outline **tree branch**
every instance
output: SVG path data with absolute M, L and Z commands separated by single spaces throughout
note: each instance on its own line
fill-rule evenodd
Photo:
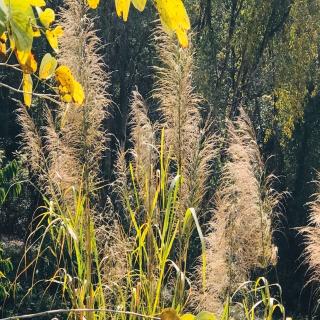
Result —
M 25 93 L 45 99 L 49 100 L 57 104 L 61 104 L 60 103 L 59 101 L 54 99 L 58 95 L 48 94 L 44 94 L 32 92 L 25 92 L 21 90 L 20 90 L 8 85 L 1 82 L 0 83 L 0 87 L 3 87 L 15 92 L 20 93 Z
M 136 316 L 142 318 L 154 320 L 160 320 L 160 318 L 154 316 L 144 315 L 137 313 L 128 311 L 124 311 L 108 309 L 57 309 L 55 310 L 51 310 L 38 313 L 31 314 L 25 315 L 13 316 L 5 318 L 0 319 L 1 320 L 12 320 L 25 319 L 29 319 L 33 318 L 59 314 L 64 313 L 69 313 L 96 312 L 100 312 L 111 313 L 120 314 L 131 315 Z

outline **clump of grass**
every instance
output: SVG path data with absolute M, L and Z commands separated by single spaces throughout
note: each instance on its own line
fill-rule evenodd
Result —
M 164 134 L 162 134 L 161 144 L 158 149 L 160 155 L 156 164 L 158 168 L 156 179 L 155 191 L 150 201 L 144 202 L 144 195 L 150 195 L 148 182 L 143 186 L 144 190 L 140 190 L 132 161 L 129 165 L 129 170 L 126 176 L 127 182 L 121 185 L 130 187 L 123 190 L 121 194 L 129 222 L 129 227 L 124 229 L 127 238 L 133 238 L 132 249 L 127 252 L 128 272 L 126 280 L 122 287 L 118 286 L 118 305 L 122 308 L 128 308 L 132 311 L 147 315 L 153 315 L 159 313 L 164 308 L 169 306 L 182 310 L 186 301 L 186 297 L 181 298 L 189 288 L 183 288 L 183 295 L 180 291 L 178 279 L 186 276 L 179 267 L 175 252 L 180 224 L 185 236 L 187 231 L 186 225 L 192 217 L 196 218 L 189 208 L 181 218 L 180 207 L 178 202 L 181 183 L 181 176 L 176 176 L 172 178 L 169 174 L 172 163 L 170 157 L 165 156 Z M 165 290 L 170 299 L 166 299 L 163 294 Z M 149 174 L 148 170 L 145 174 L 145 182 Z M 123 159 L 120 152 L 119 160 Z M 171 290 L 166 289 L 171 286 Z
M 4 258 L 4 251 L 2 247 L 2 243 L 0 241 L 0 297 L 1 301 L 4 301 L 9 295 L 10 282 L 7 278 L 7 274 L 14 269 L 11 261 L 9 258 Z
M 212 129 L 212 118 L 204 119 L 201 115 L 201 106 L 202 98 L 197 94 L 193 85 L 194 57 L 194 49 L 190 40 L 190 47 L 186 49 L 180 48 L 170 37 L 157 29 L 155 36 L 160 65 L 155 68 L 156 78 L 153 97 L 159 104 L 159 111 L 162 116 L 161 124 L 164 128 L 167 148 L 171 151 L 176 174 L 181 175 L 182 179 L 179 200 L 181 219 L 188 208 L 194 208 L 200 218 L 208 207 L 208 198 L 209 179 L 212 173 L 213 162 L 219 152 L 219 139 Z M 193 220 L 189 219 L 185 228 L 185 235 L 180 227 L 177 237 L 179 238 L 176 250 L 179 257 L 177 261 L 180 270 L 184 275 L 188 271 L 186 263 L 189 255 L 191 237 L 196 227 Z M 184 288 L 187 284 L 185 278 L 181 278 L 180 288 Z M 205 263 L 202 270 L 204 274 Z
M 205 309 L 221 313 L 223 302 L 236 288 L 240 284 L 250 279 L 250 273 L 256 269 L 264 269 L 277 262 L 276 249 L 273 243 L 273 237 L 274 227 L 280 196 L 272 187 L 275 177 L 271 175 L 266 175 L 264 166 L 254 132 L 253 128 L 248 117 L 242 109 L 240 116 L 233 122 L 227 122 L 228 134 L 226 154 L 227 160 L 223 168 L 220 185 L 216 195 L 216 203 L 212 219 L 209 224 L 211 230 L 206 237 L 207 247 L 207 289 L 199 295 L 199 305 Z
M 55 259 L 57 270 L 49 282 L 60 283 L 63 290 L 71 301 L 74 308 L 92 308 L 97 305 L 104 306 L 104 300 L 99 265 L 99 249 L 96 240 L 96 202 L 97 190 L 101 184 L 100 173 L 100 161 L 106 146 L 106 135 L 103 126 L 110 100 L 106 90 L 109 82 L 109 77 L 105 70 L 102 56 L 99 52 L 101 44 L 94 27 L 94 20 L 89 15 L 87 6 L 83 0 L 66 0 L 59 16 L 59 23 L 65 31 L 61 39 L 58 57 L 59 63 L 69 67 L 77 80 L 82 84 L 85 94 L 84 104 L 80 107 L 74 104 L 61 102 L 57 107 L 43 108 L 39 110 L 44 122 L 40 126 L 30 112 L 23 107 L 20 108 L 18 117 L 22 130 L 23 150 L 28 156 L 28 164 L 36 178 L 36 185 L 44 196 L 45 204 L 40 215 L 35 218 L 35 228 L 28 238 L 26 256 L 33 245 L 38 244 L 39 248 L 36 258 L 25 267 L 36 266 L 38 259 L 44 254 L 51 253 Z M 48 237 L 50 242 L 48 247 L 43 246 Z M 86 317 L 91 320 L 93 315 L 89 312 Z
M 162 115 L 159 123 L 153 123 L 149 117 L 147 104 L 138 92 L 134 92 L 131 102 L 130 127 L 132 148 L 127 151 L 120 149 L 116 166 L 116 180 L 113 186 L 126 215 L 122 224 L 125 238 L 132 239 L 133 246 L 127 254 L 127 274 L 126 281 L 117 286 L 116 295 L 119 306 L 139 313 L 153 315 L 160 312 L 164 307 L 172 307 L 181 312 L 188 305 L 191 291 L 191 281 L 188 276 L 187 264 L 190 246 L 190 239 L 195 229 L 204 244 L 198 217 L 202 203 L 207 193 L 207 183 L 211 173 L 213 160 L 217 153 L 217 140 L 209 125 L 203 125 L 200 109 L 200 99 L 195 93 L 192 84 L 192 74 L 193 48 L 182 49 L 168 36 L 159 29 L 154 33 L 160 59 L 160 66 L 155 67 L 156 79 L 153 97 L 159 104 L 158 112 Z M 205 255 L 203 250 L 203 261 L 205 266 Z
M 282 290 L 279 284 L 270 284 L 265 277 L 261 277 L 254 281 L 247 281 L 239 285 L 235 292 L 233 292 L 224 307 L 224 312 L 221 317 L 221 320 L 228 319 L 242 319 L 251 320 L 258 319 L 271 320 L 276 317 L 280 319 L 286 319 L 286 314 L 285 309 L 281 301 L 282 297 Z
M 317 191 L 313 196 L 313 200 L 309 204 L 309 208 L 310 212 L 309 217 L 309 222 L 307 226 L 300 229 L 300 233 L 304 236 L 305 247 L 303 255 L 304 261 L 308 266 L 308 270 L 310 277 L 309 281 L 313 282 L 317 284 L 320 282 L 320 236 L 320 195 Z M 319 191 L 320 181 L 318 172 L 318 178 L 315 182 L 315 186 Z

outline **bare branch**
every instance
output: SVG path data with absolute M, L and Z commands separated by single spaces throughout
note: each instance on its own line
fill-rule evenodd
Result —
M 0 82 L 0 87 L 3 87 L 15 92 L 20 93 L 24 93 L 31 94 L 38 97 L 49 100 L 52 102 L 54 102 L 56 104 L 60 104 L 60 102 L 59 101 L 54 99 L 53 97 L 57 97 L 57 95 L 49 94 L 44 94 L 32 92 L 25 92 L 21 90 L 15 88 L 6 84 Z
M 30 314 L 26 315 L 14 316 L 9 317 L 0 319 L 1 320 L 10 320 L 25 319 L 29 319 L 39 317 L 64 313 L 69 313 L 96 312 L 101 312 L 119 314 L 123 314 L 136 316 L 142 318 L 156 320 L 160 320 L 160 317 L 156 317 L 147 315 L 143 315 L 138 313 L 133 312 L 116 310 L 108 309 L 57 309 L 55 310 L 51 310 L 38 313 Z

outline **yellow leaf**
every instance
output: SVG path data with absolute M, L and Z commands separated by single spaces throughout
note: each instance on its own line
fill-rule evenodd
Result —
M 57 26 L 52 30 L 46 30 L 46 36 L 49 43 L 53 49 L 57 51 L 58 49 L 58 37 L 62 36 L 63 34 L 63 30 L 61 26 Z
M 6 33 L 3 33 L 0 37 L 0 55 L 4 56 L 6 55 L 7 47 L 6 43 L 7 41 L 7 37 Z
M 57 68 L 55 72 L 56 79 L 61 86 L 67 88 L 68 92 L 71 92 L 71 85 L 72 87 L 74 80 L 71 71 L 67 66 L 63 65 Z
M 72 97 L 72 101 L 79 105 L 81 105 L 83 102 L 85 98 L 84 91 L 80 83 L 75 80 L 72 74 L 70 69 L 66 66 L 62 65 L 57 68 L 55 72 L 55 76 L 58 83 L 59 84 L 58 89 L 63 101 L 67 102 L 71 102 Z
M 217 320 L 216 316 L 213 313 L 205 311 L 201 311 L 201 312 L 197 314 L 196 319 L 197 320 Z
M 15 42 L 13 38 L 11 37 L 9 37 L 10 47 L 11 50 L 14 50 L 15 48 Z
M 0 54 L 2 57 L 6 56 L 6 50 L 7 52 L 6 44 L 1 42 L 0 43 Z
M 52 57 L 50 53 L 47 53 L 43 58 L 40 65 L 39 74 L 39 78 L 42 79 L 47 79 L 51 78 L 55 71 L 57 66 L 57 60 L 53 57 Z
M 62 96 L 62 100 L 67 103 L 68 103 L 72 102 L 72 96 L 70 94 L 66 94 Z
M 66 94 L 70 91 L 66 86 L 61 85 L 60 84 L 58 88 L 60 93 L 61 94 L 63 95 Z
M 88 6 L 93 9 L 96 9 L 99 4 L 100 0 L 87 0 Z
M 131 0 L 115 0 L 116 11 L 118 16 L 123 18 L 124 21 L 127 21 L 129 13 L 130 6 Z
M 4 43 L 7 41 L 7 34 L 4 32 L 0 37 L 0 41 Z
M 181 316 L 180 315 L 180 320 L 195 320 L 196 318 L 193 314 L 189 313 L 188 313 L 186 314 L 185 314 Z
M 37 62 L 34 57 L 34 55 L 30 52 L 26 52 L 15 50 L 15 53 L 18 61 L 24 73 L 26 73 L 30 74 L 36 72 L 37 68 Z
M 85 98 L 84 92 L 82 87 L 80 83 L 76 81 L 75 80 L 73 88 L 72 97 L 74 101 L 74 102 L 80 105 L 82 104 Z
M 33 36 L 36 37 L 40 37 L 41 35 L 40 30 L 37 28 L 33 28 Z
M 27 73 L 35 73 L 37 71 L 37 67 L 38 65 L 36 60 L 35 59 L 34 55 L 30 52 L 30 53 L 25 65 L 24 64 L 23 68 L 26 72 Z
M 24 72 L 23 77 L 23 90 L 24 102 L 26 106 L 30 107 L 32 102 L 32 94 L 33 84 L 32 79 L 30 74 L 25 74 Z
M 190 28 L 190 21 L 183 3 L 182 0 L 156 0 L 156 6 L 160 16 L 160 19 L 164 27 L 165 31 L 170 33 L 175 32 L 182 47 L 188 47 L 188 39 L 187 32 Z
M 40 8 L 38 11 L 38 13 L 39 19 L 41 23 L 45 28 L 49 28 L 52 23 L 54 22 L 55 18 L 55 12 L 50 8 L 46 8 L 43 12 Z
M 143 11 L 145 7 L 147 0 L 132 0 L 132 2 L 135 8 L 140 11 Z
M 161 320 L 180 320 L 178 315 L 175 309 L 171 308 L 166 308 L 168 309 L 164 309 L 161 313 L 160 316 Z
M 16 57 L 20 65 L 22 65 L 26 64 L 27 60 L 28 60 L 29 56 L 31 53 L 31 51 L 23 51 L 15 50 Z
M 43 0 L 29 0 L 30 5 L 40 7 L 46 6 L 46 2 Z
M 183 48 L 187 48 L 189 44 L 189 41 L 188 36 L 186 31 L 178 30 L 176 32 L 177 37 L 179 42 Z

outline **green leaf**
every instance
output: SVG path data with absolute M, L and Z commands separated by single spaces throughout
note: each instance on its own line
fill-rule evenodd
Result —
M 5 2 L 8 6 L 8 22 L 10 29 L 10 34 L 13 38 L 18 51 L 30 51 L 32 47 L 33 37 L 32 23 L 36 20 L 31 6 L 28 1 L 14 0 L 5 0 Z
M 201 254 L 202 260 L 202 283 L 204 289 L 206 286 L 206 265 L 207 267 L 206 258 L 206 248 L 205 239 L 201 229 L 201 227 L 194 208 L 190 208 L 188 209 L 191 213 L 193 218 L 196 225 L 196 227 L 201 244 L 202 250 L 202 256 Z
M 0 0 L 0 36 L 6 29 L 6 24 L 8 12 L 8 9 L 4 2 L 4 0 Z

